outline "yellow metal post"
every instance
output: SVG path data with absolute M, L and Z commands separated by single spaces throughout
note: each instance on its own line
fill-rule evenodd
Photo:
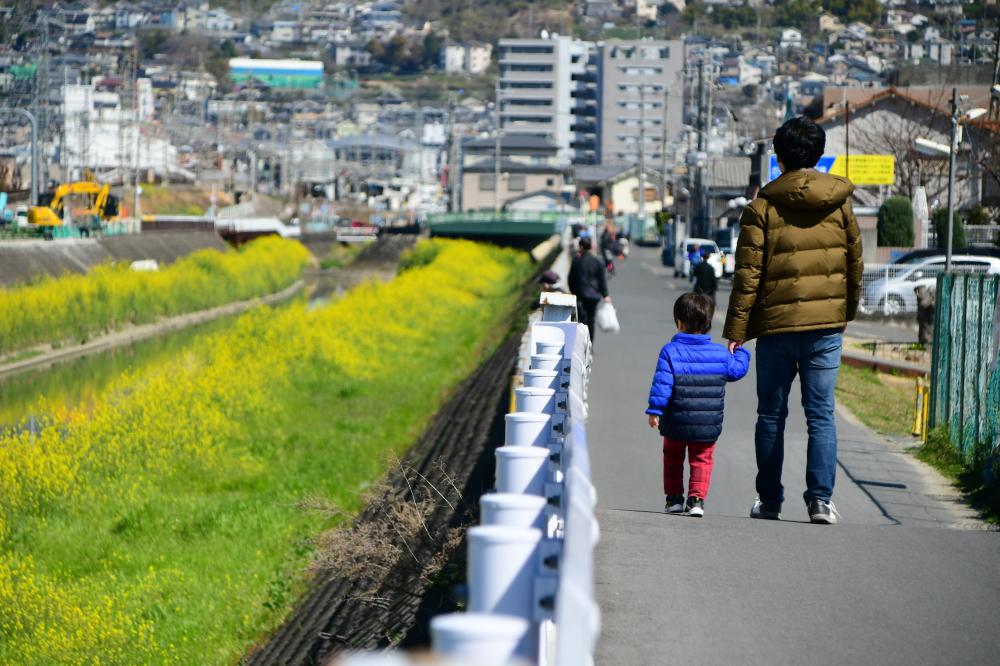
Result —
M 920 438 L 922 442 L 926 442 L 928 430 L 930 399 L 930 394 L 929 387 L 923 378 L 918 378 L 915 387 L 914 410 L 914 422 L 912 432 L 912 436 Z

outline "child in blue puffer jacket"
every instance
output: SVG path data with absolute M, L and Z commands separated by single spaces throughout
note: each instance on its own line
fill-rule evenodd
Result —
M 692 516 L 704 516 L 704 501 L 708 492 L 713 465 L 715 444 L 722 430 L 726 382 L 739 380 L 748 373 L 750 354 L 744 347 L 737 348 L 732 355 L 725 346 L 711 341 L 710 331 L 714 310 L 714 302 L 703 294 L 685 293 L 674 304 L 674 318 L 679 332 L 661 349 L 654 374 L 646 412 L 650 427 L 658 429 L 663 438 L 663 481 L 666 498 L 665 511 L 669 513 L 687 512 Z M 683 479 L 684 453 L 688 454 L 690 469 L 688 496 L 685 505 Z

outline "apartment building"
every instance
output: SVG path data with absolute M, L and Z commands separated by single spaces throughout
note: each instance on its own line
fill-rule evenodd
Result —
M 598 160 L 597 92 L 596 45 L 569 37 L 543 34 L 541 39 L 500 39 L 498 54 L 500 81 L 500 110 L 502 131 L 547 138 L 558 147 L 558 157 L 562 162 L 593 163 Z
M 503 39 L 499 45 L 501 125 L 504 131 L 547 138 L 559 147 L 559 159 L 576 164 L 615 164 L 632 165 L 638 163 L 640 135 L 644 140 L 646 158 L 653 161 L 661 158 L 665 129 L 667 141 L 675 141 L 681 129 L 683 85 L 682 74 L 684 55 L 682 41 L 633 41 L 613 40 L 602 43 L 585 42 L 567 36 L 544 36 L 539 39 Z
M 598 125 L 600 140 L 599 155 L 601 163 L 611 165 L 633 165 L 638 163 L 641 141 L 644 148 L 644 157 L 650 165 L 661 160 L 665 140 L 668 144 L 676 140 L 681 131 L 683 99 L 683 72 L 684 52 L 683 42 L 676 40 L 665 41 L 651 40 L 633 41 L 611 40 L 601 45 L 599 70 L 600 114 Z

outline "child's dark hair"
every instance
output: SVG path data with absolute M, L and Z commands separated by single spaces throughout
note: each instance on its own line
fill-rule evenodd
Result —
M 715 308 L 713 300 L 706 295 L 693 293 L 684 293 L 675 302 L 673 312 L 675 321 L 683 325 L 688 333 L 704 334 L 710 331 Z
M 773 142 L 775 154 L 786 170 L 793 170 L 814 167 L 825 151 L 825 131 L 812 120 L 804 116 L 800 116 L 789 119 L 776 131 Z

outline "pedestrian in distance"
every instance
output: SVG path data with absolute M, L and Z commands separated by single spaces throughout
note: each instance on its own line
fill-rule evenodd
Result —
M 716 443 L 722 431 L 726 383 L 743 378 L 749 370 L 750 354 L 743 346 L 731 351 L 721 344 L 713 343 L 709 334 L 715 309 L 713 301 L 704 294 L 685 293 L 674 303 L 673 314 L 678 333 L 661 348 L 653 376 L 646 412 L 650 428 L 657 428 L 663 439 L 663 484 L 666 513 L 686 513 L 697 518 L 703 516 L 713 468 Z M 686 503 L 683 482 L 685 454 L 689 457 L 690 475 Z
M 609 275 L 613 275 L 615 270 L 615 259 L 621 258 L 621 239 L 614 219 L 608 219 L 605 224 L 600 240 L 600 250 L 602 259 L 605 263 Z
M 701 254 L 703 260 L 693 268 L 694 289 L 695 293 L 703 294 L 710 297 L 714 304 L 718 287 L 718 280 L 715 273 L 715 269 L 708 261 L 710 254 L 709 248 L 704 248 Z
M 797 373 L 800 377 L 803 405 L 808 425 L 805 502 L 811 523 L 836 524 L 839 515 L 832 501 L 837 461 L 834 388 L 840 364 L 842 335 L 847 323 L 855 318 L 860 298 L 863 266 L 861 237 L 850 200 L 854 187 L 847 179 L 813 170 L 825 150 L 825 131 L 807 117 L 795 117 L 786 122 L 775 132 L 774 148 L 782 174 L 764 187 L 742 213 L 732 292 L 724 332 L 732 351 L 756 337 L 758 415 L 755 429 L 756 489 L 758 496 L 751 509 L 751 518 L 780 519 L 784 494 L 781 478 L 784 453 L 784 432 L 790 388 Z
M 567 281 L 570 292 L 577 297 L 578 305 L 578 321 L 588 326 L 591 341 L 594 342 L 596 313 L 598 305 L 602 300 L 610 302 L 605 268 L 601 260 L 592 253 L 592 242 L 590 236 L 582 236 L 579 241 L 579 249 L 571 265 Z
M 542 292 L 563 292 L 559 285 L 561 279 L 558 273 L 552 270 L 547 270 L 540 276 L 538 280 Z

